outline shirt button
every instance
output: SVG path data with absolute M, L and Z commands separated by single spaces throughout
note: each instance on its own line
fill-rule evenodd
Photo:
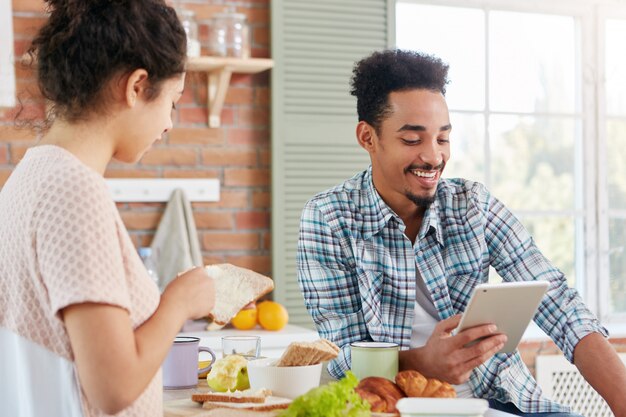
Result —
M 438 294 L 440 292 L 440 288 L 438 287 L 434 289 L 434 293 Z
M 420 257 L 424 256 L 422 255 L 424 254 L 422 250 L 419 250 L 417 253 L 418 256 Z

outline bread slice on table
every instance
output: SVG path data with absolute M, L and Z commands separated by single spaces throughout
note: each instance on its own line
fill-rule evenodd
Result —
M 244 409 L 241 410 L 235 409 L 217 408 L 215 409 L 207 410 L 206 414 L 202 414 L 203 416 L 208 417 L 251 417 L 251 411 Z M 276 417 L 276 411 L 257 411 L 259 410 L 253 412 L 255 417 Z
M 270 396 L 265 398 L 265 402 L 261 403 L 252 403 L 254 402 L 246 403 L 225 402 L 211 401 L 205 401 L 203 404 L 203 409 L 220 409 L 218 408 L 260 411 L 266 411 L 283 409 L 288 408 L 292 401 L 291 399 L 279 397 L 272 397 Z
M 209 276 L 214 279 L 215 287 L 215 305 L 209 316 L 212 321 L 208 328 L 210 329 L 220 328 L 225 325 L 245 306 L 273 290 L 274 284 L 272 279 L 248 269 L 235 266 L 231 264 L 217 264 L 204 267 Z
M 220 392 L 214 392 L 192 393 L 192 400 L 196 402 L 203 403 L 207 401 L 233 403 L 264 403 L 267 397 L 272 395 L 271 390 L 263 389 L 259 390 L 250 390 L 227 392 L 222 393 Z

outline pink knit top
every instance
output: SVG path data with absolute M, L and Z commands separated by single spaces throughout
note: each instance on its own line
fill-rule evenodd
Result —
M 73 354 L 64 324 L 59 315 L 60 310 L 70 305 L 87 302 L 103 303 L 118 306 L 128 311 L 134 329 L 140 325 L 153 314 L 159 303 L 159 291 L 150 279 L 131 241 L 102 176 L 85 165 L 72 154 L 59 147 L 46 145 L 30 148 L 0 192 L 0 328 L 42 347 L 57 357 L 63 358 L 73 364 Z M 117 415 L 126 417 L 137 416 L 162 416 L 162 384 L 160 370 L 135 403 Z M 100 416 L 105 415 L 89 403 L 80 388 L 79 398 L 84 416 Z M 77 379 L 75 366 L 71 366 L 72 371 Z M 32 389 L 42 390 L 46 387 L 39 386 Z

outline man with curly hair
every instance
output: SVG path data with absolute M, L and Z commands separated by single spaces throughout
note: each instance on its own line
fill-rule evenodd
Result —
M 351 92 L 357 99 L 358 123 L 356 129 L 357 141 L 370 154 L 371 166 L 345 182 L 310 199 L 302 212 L 298 250 L 298 279 L 307 306 L 321 335 L 341 347 L 340 355 L 328 365 L 331 376 L 340 377 L 351 367 L 350 343 L 360 341 L 396 342 L 402 347 L 399 356 L 400 369 L 415 369 L 427 376 L 453 383 L 459 397 L 489 398 L 490 407 L 520 415 L 571 415 L 569 408 L 545 398 L 517 351 L 512 354 L 497 353 L 507 340 L 493 325 L 482 325 L 453 335 L 475 285 L 488 281 L 489 267 L 494 267 L 504 281 L 548 280 L 549 288 L 534 319 L 609 404 L 615 414 L 626 417 L 626 370 L 606 338 L 607 332 L 582 301 L 576 290 L 568 288 L 565 276 L 544 257 L 517 218 L 481 184 L 467 180 L 440 178 L 450 156 L 451 123 L 445 97 L 448 66 L 436 57 L 403 50 L 379 51 L 355 64 Z

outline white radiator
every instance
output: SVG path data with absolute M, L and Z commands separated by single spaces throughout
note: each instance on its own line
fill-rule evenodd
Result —
M 563 355 L 541 355 L 536 357 L 536 371 L 537 381 L 546 395 L 555 401 L 565 405 L 569 405 L 576 412 L 586 417 L 613 417 L 613 414 L 604 400 L 585 380 L 579 372 L 577 368 L 566 360 Z M 622 361 L 626 364 L 626 354 L 619 354 Z

